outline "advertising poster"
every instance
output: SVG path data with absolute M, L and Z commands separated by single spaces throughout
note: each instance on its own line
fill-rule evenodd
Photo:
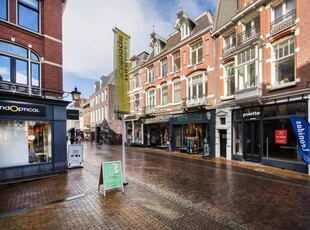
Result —
M 105 195 L 105 191 L 109 189 L 120 188 L 122 188 L 122 192 L 124 190 L 123 187 L 123 181 L 122 168 L 121 161 L 112 161 L 108 162 L 103 162 L 101 163 L 101 167 L 99 183 L 99 187 L 100 189 L 100 185 L 103 184 L 104 191 L 104 195 Z

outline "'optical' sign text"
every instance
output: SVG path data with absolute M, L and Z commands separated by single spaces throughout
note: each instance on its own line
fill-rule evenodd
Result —
M 45 116 L 45 108 L 44 106 L 40 106 L 23 104 L 0 103 L 0 114 L 25 115 L 41 116 Z

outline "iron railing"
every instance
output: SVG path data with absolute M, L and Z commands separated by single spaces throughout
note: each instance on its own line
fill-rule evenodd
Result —
M 260 34 L 260 30 L 259 25 L 255 25 L 250 28 L 244 31 L 239 34 L 238 35 L 238 46 L 243 46 L 241 45 L 248 44 L 249 42 L 253 42 L 253 41 L 258 39 Z
M 15 83 L 8 82 L 2 81 L 0 81 L 0 91 L 16 93 L 26 95 L 32 96 L 31 95 L 37 96 L 41 96 L 41 89 L 38 87 L 23 85 Z
M 295 9 L 293 10 L 279 18 L 270 23 L 271 36 L 295 24 L 295 18 L 296 16 Z

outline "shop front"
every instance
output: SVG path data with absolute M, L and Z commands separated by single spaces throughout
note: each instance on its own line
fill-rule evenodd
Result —
M 215 110 L 211 110 L 207 111 L 189 113 L 177 114 L 172 116 L 172 136 L 171 141 L 173 151 L 180 151 L 190 153 L 202 153 L 204 145 L 207 144 L 208 146 L 208 153 L 211 157 L 215 157 Z
M 139 116 L 132 115 L 134 116 L 129 116 L 125 119 L 126 129 L 126 145 L 129 146 L 142 146 L 143 144 L 143 125 Z
M 4 96 L 0 101 L 0 182 L 5 182 L 14 181 L 25 178 L 39 177 L 47 174 L 58 173 L 65 170 L 67 166 L 66 123 L 66 107 L 69 102 L 55 100 L 39 99 L 15 96 L 13 100 Z
M 167 114 L 165 115 L 160 115 L 150 118 L 145 118 L 143 123 L 144 129 L 144 145 L 148 147 L 167 148 L 167 144 L 169 137 L 168 127 L 169 121 L 169 115 Z
M 248 108 L 239 109 L 233 111 L 233 151 L 233 159 L 235 159 L 256 162 L 275 167 L 307 173 L 308 168 L 304 161 L 300 158 L 298 151 L 298 144 L 290 120 L 290 116 L 300 116 L 304 117 L 308 120 L 307 109 L 307 101 L 297 101 L 295 102 L 284 103 Z

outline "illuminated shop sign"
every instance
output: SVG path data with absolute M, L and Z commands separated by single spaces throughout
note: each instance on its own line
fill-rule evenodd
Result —
M 0 114 L 20 115 L 42 116 L 45 116 L 46 112 L 46 107 L 44 106 L 40 106 L 29 104 L 8 103 L 4 102 L 0 102 Z

